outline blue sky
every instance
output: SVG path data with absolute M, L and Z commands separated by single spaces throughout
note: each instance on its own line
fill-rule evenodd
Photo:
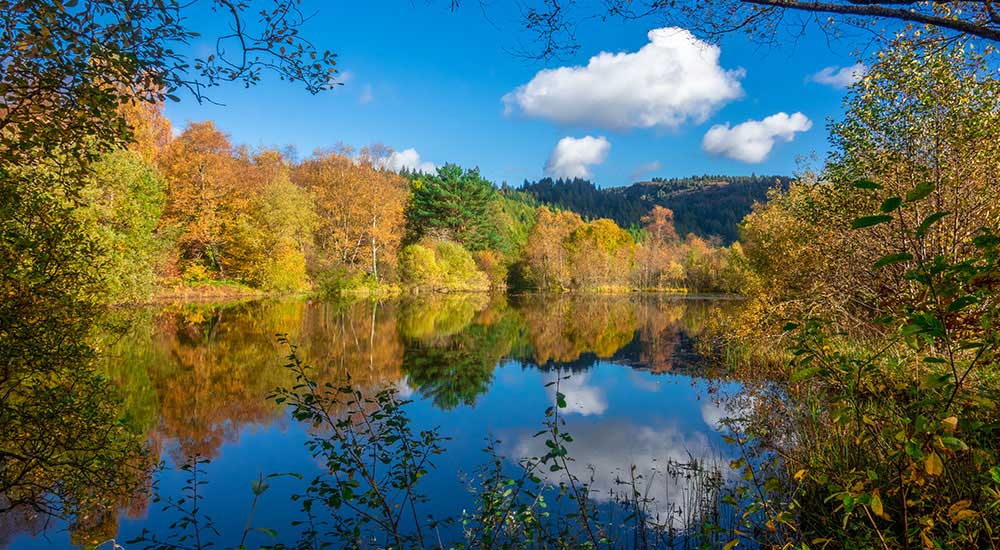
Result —
M 336 52 L 346 85 L 313 97 L 300 86 L 270 78 L 251 89 L 235 84 L 213 89 L 210 97 L 224 105 L 199 104 L 189 97 L 167 105 L 167 114 L 177 127 L 189 121 L 211 119 L 236 142 L 256 146 L 295 146 L 301 154 L 340 142 L 356 146 L 379 142 L 401 151 L 414 148 L 422 162 L 478 166 L 488 179 L 516 184 L 546 176 L 546 166 L 553 174 L 588 173 L 601 187 L 632 183 L 639 166 L 659 166 L 641 176 L 671 177 L 701 174 L 795 173 L 799 156 L 825 155 L 827 119 L 840 117 L 845 89 L 812 81 L 808 77 L 825 68 L 850 66 L 856 62 L 847 44 L 830 45 L 819 30 L 780 48 L 764 48 L 738 35 L 722 40 L 713 78 L 738 89 L 726 95 L 708 80 L 705 96 L 725 96 L 712 102 L 695 97 L 672 112 L 695 109 L 704 116 L 682 116 L 683 122 L 610 123 L 602 113 L 625 113 L 677 103 L 671 96 L 701 76 L 702 68 L 688 66 L 674 90 L 674 79 L 667 79 L 652 97 L 629 85 L 603 91 L 607 79 L 569 80 L 596 84 L 571 88 L 568 97 L 541 97 L 543 105 L 532 107 L 502 97 L 531 82 L 541 70 L 587 65 L 591 57 L 603 52 L 633 54 L 651 42 L 646 33 L 660 26 L 655 20 L 595 23 L 582 27 L 577 37 L 582 48 L 573 57 L 542 62 L 523 59 L 509 52 L 526 38 L 518 33 L 518 14 L 497 5 L 484 16 L 478 2 L 468 2 L 452 13 L 446 1 L 323 2 L 303 0 L 303 10 L 318 12 L 302 31 L 320 48 Z M 648 57 L 624 56 L 622 70 L 611 74 L 644 74 L 672 61 L 670 51 L 650 50 Z M 744 127 L 745 134 L 715 129 L 713 146 L 702 144 L 712 126 L 758 121 L 782 112 L 790 117 Z M 774 146 L 762 157 L 760 143 L 742 143 L 741 137 L 761 135 L 774 138 Z M 212 35 L 214 16 L 197 22 L 207 36 Z M 549 162 L 562 138 L 573 138 L 560 145 L 560 163 Z M 206 49 L 207 44 L 194 43 L 191 50 Z M 589 135 L 594 140 L 574 141 Z

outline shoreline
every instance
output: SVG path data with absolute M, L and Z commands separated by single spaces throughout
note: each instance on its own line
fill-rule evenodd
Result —
M 206 284 L 195 286 L 160 287 L 147 299 L 142 301 L 114 304 L 114 307 L 134 307 L 182 304 L 233 303 L 255 300 L 295 298 L 308 298 L 326 300 L 343 300 L 348 301 L 375 300 L 380 301 L 446 295 L 481 294 L 500 294 L 510 297 L 537 295 L 570 296 L 620 296 L 637 295 L 664 296 L 673 298 L 696 299 L 742 300 L 740 295 L 717 292 L 693 292 L 686 289 L 585 289 L 554 291 L 534 289 L 498 289 L 492 290 L 409 288 L 391 287 L 383 291 L 360 291 L 353 289 L 345 292 L 325 294 L 316 290 L 290 291 L 269 291 L 233 284 Z

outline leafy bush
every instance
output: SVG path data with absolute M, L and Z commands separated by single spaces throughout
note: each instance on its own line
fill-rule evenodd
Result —
M 436 290 L 457 290 L 482 291 L 490 288 L 486 274 L 479 270 L 471 254 L 460 245 L 451 241 L 435 239 L 436 240 L 426 240 L 404 247 L 400 254 L 399 261 L 400 270 L 403 281 L 415 287 Z
M 206 282 L 212 279 L 212 273 L 204 264 L 198 263 L 196 264 L 191 264 L 185 268 L 182 277 L 183 281 L 190 284 Z

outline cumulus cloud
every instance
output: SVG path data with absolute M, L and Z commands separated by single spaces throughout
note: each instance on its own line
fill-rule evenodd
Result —
M 610 142 L 603 136 L 596 138 L 588 135 L 582 138 L 565 137 L 561 139 L 551 153 L 545 167 L 545 174 L 559 178 L 590 178 L 592 175 L 589 169 L 591 165 L 601 164 L 606 158 L 611 146 Z
M 809 130 L 813 124 L 805 115 L 799 112 L 789 115 L 783 111 L 759 121 L 752 119 L 730 128 L 729 123 L 712 126 L 704 136 L 701 148 L 708 153 L 727 157 L 749 163 L 759 163 L 766 159 L 777 140 L 792 141 L 797 133 Z
M 383 159 L 380 159 L 377 163 L 380 168 L 398 172 L 405 168 L 425 173 L 432 173 L 436 172 L 436 166 L 432 163 L 428 161 L 422 161 L 419 153 L 413 147 L 402 151 L 395 151 Z
M 646 163 L 642 164 L 635 168 L 635 169 L 631 174 L 631 179 L 635 180 L 639 178 L 645 174 L 659 170 L 663 167 L 660 161 L 653 161 Z
M 821 84 L 839 88 L 846 88 L 862 79 L 869 69 L 863 63 L 858 63 L 853 65 L 844 67 L 832 66 L 826 67 L 820 71 L 810 76 L 808 80 Z
M 596 126 L 617 130 L 652 127 L 674 129 L 688 121 L 701 123 L 723 105 L 744 95 L 740 81 L 744 74 L 743 69 L 727 70 L 719 66 L 720 48 L 697 39 L 688 30 L 673 27 L 650 30 L 648 34 L 649 43 L 634 53 L 616 53 L 602 52 L 590 59 L 587 65 L 541 70 L 527 83 L 502 97 L 507 114 L 518 111 L 527 116 L 546 119 L 557 123 L 581 126 Z

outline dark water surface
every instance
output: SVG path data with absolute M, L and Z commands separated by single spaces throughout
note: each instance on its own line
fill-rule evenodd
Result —
M 408 411 L 417 428 L 439 426 L 443 435 L 451 438 L 424 486 L 438 515 L 459 514 L 472 502 L 464 477 L 489 458 L 482 450 L 490 436 L 499 440 L 498 451 L 512 459 L 543 454 L 543 440 L 532 436 L 542 428 L 544 410 L 554 403 L 556 379 L 567 400 L 567 428 L 575 440 L 568 448 L 579 466 L 593 467 L 592 500 L 608 500 L 618 477 L 627 476 L 630 464 L 652 484 L 656 512 L 681 515 L 692 498 L 688 481 L 663 475 L 666 464 L 696 459 L 723 464 L 735 456 L 718 433 L 719 420 L 728 415 L 727 397 L 739 392 L 736 383 L 713 380 L 695 345 L 708 320 L 722 309 L 737 306 L 726 300 L 640 296 L 606 297 L 551 297 L 531 295 L 510 298 L 477 296 L 436 297 L 378 304 L 340 305 L 307 300 L 266 301 L 224 306 L 185 305 L 121 313 L 128 333 L 102 340 L 106 374 L 122 388 L 128 421 L 147 435 L 154 454 L 166 466 L 153 477 L 159 495 L 178 498 L 187 476 L 175 468 L 195 454 L 210 460 L 205 467 L 204 510 L 224 535 L 222 547 L 237 545 L 253 497 L 250 486 L 260 473 L 298 472 L 310 477 L 321 469 L 304 446 L 311 434 L 279 405 L 265 398 L 273 388 L 295 383 L 283 364 L 287 351 L 274 336 L 284 332 L 322 380 L 342 380 L 348 373 L 355 384 L 369 390 L 393 386 L 413 402 Z M 137 496 L 114 513 L 88 517 L 71 529 L 56 522 L 4 520 L 0 523 L 0 545 L 16 549 L 73 547 L 115 538 L 122 545 L 145 529 L 162 533 L 174 519 L 146 494 Z M 288 498 L 303 485 L 292 478 L 276 478 L 258 506 L 253 524 L 283 530 L 296 518 L 299 506 Z M 248 541 L 252 547 L 272 542 L 268 535 L 255 531 Z

